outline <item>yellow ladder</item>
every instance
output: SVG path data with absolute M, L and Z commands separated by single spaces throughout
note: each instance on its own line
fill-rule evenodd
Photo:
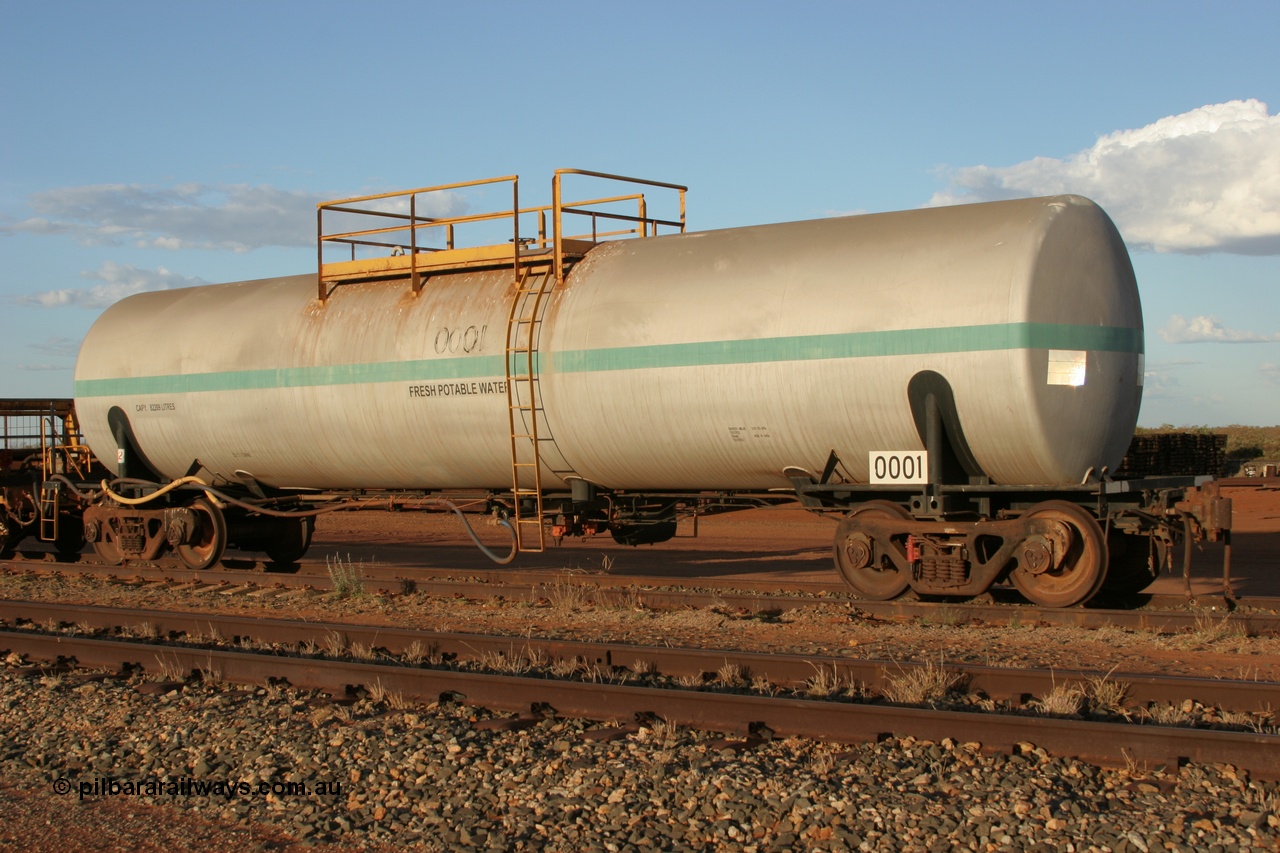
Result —
M 537 370 L 537 347 L 540 330 L 543 300 L 555 279 L 550 270 L 532 272 L 528 266 L 519 266 L 516 273 L 507 326 L 505 357 L 512 473 L 513 516 L 517 549 L 521 552 L 541 552 L 545 550 L 545 536 L 540 453 L 539 416 L 542 406 L 538 393 Z
M 56 473 L 62 473 L 58 468 L 57 450 L 63 445 L 59 440 L 55 417 L 41 417 L 41 480 L 39 504 L 39 536 L 42 541 L 50 542 L 58 540 L 61 488 L 61 484 L 50 479 Z M 68 428 L 68 441 L 72 438 Z

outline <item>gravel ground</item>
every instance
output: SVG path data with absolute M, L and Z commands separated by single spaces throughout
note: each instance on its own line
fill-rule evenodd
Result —
M 450 706 L 394 708 L 365 699 L 349 707 L 285 689 L 199 684 L 168 692 L 138 683 L 93 682 L 74 676 L 25 677 L 0 668 L 0 846 L 7 850 L 283 850 L 315 845 L 326 849 L 525 850 L 1035 850 L 1123 851 L 1276 849 L 1280 833 L 1280 785 L 1249 780 L 1226 766 L 1191 766 L 1174 773 L 1109 770 L 1046 755 L 1028 744 L 1019 756 L 984 755 L 976 745 L 895 740 L 847 748 L 788 739 L 749 746 L 662 725 L 596 732 L 583 721 L 550 720 L 513 727 L 474 709 Z M 234 789 L 199 794 L 196 782 Z M 282 789 L 286 783 L 307 785 L 306 795 Z
M 732 850 L 1107 850 L 1120 851 L 1280 849 L 1280 787 L 1241 778 L 1228 767 L 1190 767 L 1168 774 L 1137 768 L 1117 772 L 1030 752 L 1015 757 L 983 754 L 971 745 L 892 740 L 854 748 L 782 740 L 739 749 L 700 732 L 644 728 L 607 740 L 592 740 L 583 721 L 544 721 L 522 729 L 491 725 L 487 712 L 453 707 L 334 706 L 317 696 L 203 684 L 170 694 L 141 692 L 137 684 L 89 683 L 72 676 L 24 679 L 0 665 L 0 850 L 293 851 L 318 847 L 329 853 L 371 849 Z M 833 604 L 769 617 L 721 608 L 667 612 L 588 604 L 567 573 L 540 601 L 436 599 L 422 594 L 309 599 L 184 594 L 157 586 L 134 587 L 80 578 L 48 579 L 0 572 L 0 596 L 146 608 L 226 612 L 466 631 L 942 662 L 1152 672 L 1280 680 L 1280 638 L 1247 636 L 1209 615 L 1195 631 L 1168 637 L 1140 631 L 970 625 L 943 608 L 927 621 L 896 622 L 867 619 L 853 607 Z M 174 782 L 173 792 L 92 794 L 100 780 Z M 306 782 L 309 794 L 256 793 L 263 783 Z M 190 785 L 235 782 L 238 792 L 197 795 Z M 341 792 L 316 793 L 321 782 L 342 784 Z M 58 778 L 73 784 L 69 795 L 54 792 Z

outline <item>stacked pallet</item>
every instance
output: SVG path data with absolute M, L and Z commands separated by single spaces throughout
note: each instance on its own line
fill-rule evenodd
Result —
M 1135 435 L 1115 476 L 1126 478 L 1153 476 L 1197 475 L 1208 474 L 1223 477 L 1226 473 L 1226 435 L 1197 432 L 1168 432 Z

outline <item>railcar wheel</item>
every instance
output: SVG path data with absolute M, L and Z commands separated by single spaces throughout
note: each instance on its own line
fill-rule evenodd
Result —
M 1017 564 L 1010 574 L 1010 578 L 1021 593 L 1034 603 L 1052 607 L 1068 607 L 1088 600 L 1100 589 L 1105 579 L 1108 554 L 1105 537 L 1097 521 L 1083 508 L 1065 501 L 1048 501 L 1033 506 L 1022 517 L 1047 519 L 1056 522 L 1055 533 L 1044 536 L 1032 536 L 1018 546 L 1016 553 Z
M 206 498 L 202 497 L 195 500 L 190 507 L 196 518 L 196 530 L 189 543 L 179 544 L 176 550 L 183 563 L 189 568 L 196 570 L 206 569 L 218 562 L 224 552 L 227 541 L 227 532 L 225 520 L 220 510 Z
M 305 517 L 298 519 L 285 518 L 280 520 L 276 529 L 277 535 L 264 550 L 270 561 L 277 564 L 289 564 L 297 562 L 309 549 L 314 528 L 314 517 Z
M 93 550 L 101 560 L 108 565 L 122 565 L 123 559 L 120 550 L 109 530 L 105 528 L 99 536 L 92 541 Z
M 899 569 L 886 552 L 893 544 L 874 539 L 859 529 L 858 518 L 910 519 L 910 515 L 905 509 L 889 501 L 875 500 L 860 505 L 842 521 L 837 529 L 833 551 L 836 568 L 846 584 L 862 597 L 872 600 L 890 600 L 903 594 L 910 585 L 910 577 Z

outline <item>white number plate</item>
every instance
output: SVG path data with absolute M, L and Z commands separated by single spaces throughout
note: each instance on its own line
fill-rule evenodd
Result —
M 928 451 L 870 451 L 869 456 L 870 484 L 881 484 L 923 485 L 928 483 Z

